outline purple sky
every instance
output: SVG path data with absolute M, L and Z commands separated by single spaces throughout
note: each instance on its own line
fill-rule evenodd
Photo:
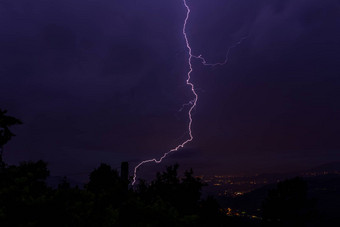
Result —
M 187 55 L 182 30 L 186 11 L 181 0 L 124 0 L 58 0 L 0 0 L 0 107 L 22 120 L 25 124 L 14 129 L 17 136 L 5 148 L 4 159 L 11 164 L 19 161 L 44 159 L 48 162 L 53 175 L 59 175 L 90 171 L 102 161 L 117 167 L 121 161 L 129 160 L 132 167 L 142 160 L 160 156 L 186 138 L 188 118 L 185 111 L 178 112 L 182 104 L 192 99 L 191 91 L 185 84 L 187 69 Z M 228 65 L 214 68 L 203 67 L 199 61 L 194 60 L 193 80 L 198 90 L 199 97 L 198 106 L 194 112 L 194 141 L 181 151 L 168 158 L 158 169 L 175 162 L 185 167 L 193 167 L 197 173 L 239 173 L 287 171 L 306 168 L 329 161 L 340 160 L 340 0 L 334 0 L 227 0 L 187 0 L 192 12 L 188 26 L 188 34 L 194 53 L 203 55 L 211 62 L 223 60 L 227 49 L 245 36 L 249 37 L 240 45 L 231 51 Z M 147 164 L 140 169 L 142 175 L 156 168 Z

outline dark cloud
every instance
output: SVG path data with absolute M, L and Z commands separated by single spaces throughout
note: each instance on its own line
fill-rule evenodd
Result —
M 0 5 L 0 76 L 0 106 L 23 120 L 25 124 L 15 129 L 18 136 L 7 146 L 6 159 L 11 163 L 26 159 L 46 158 L 54 171 L 75 172 L 93 168 L 101 160 L 117 165 L 122 160 L 139 160 L 160 155 L 180 142 L 185 138 L 187 119 L 185 112 L 178 112 L 182 104 L 190 100 L 193 96 L 185 85 L 187 66 L 187 56 L 182 31 L 185 9 L 181 1 L 134 1 L 89 1 L 51 1 L 1 0 Z M 236 172 L 258 170 L 272 171 L 298 168 L 298 163 L 304 166 L 339 158 L 340 112 L 339 98 L 340 46 L 339 16 L 340 2 L 336 0 L 260 1 L 200 1 L 188 1 L 192 11 L 188 27 L 189 38 L 195 54 L 203 54 L 210 62 L 223 61 L 227 50 L 244 36 L 248 37 L 241 44 L 231 50 L 228 65 L 212 69 L 201 65 L 199 61 L 194 60 L 193 80 L 199 91 L 200 99 L 195 113 L 193 126 L 195 139 L 187 148 L 193 152 L 185 150 L 180 154 L 171 156 L 166 163 L 176 160 L 186 166 L 192 166 L 206 172 L 223 171 Z

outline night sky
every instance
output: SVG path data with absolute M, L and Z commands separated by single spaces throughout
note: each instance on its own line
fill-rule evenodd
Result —
M 181 0 L 33 0 L 0 0 L 0 108 L 7 109 L 9 114 L 21 119 L 25 123 L 12 129 L 17 135 L 5 148 L 4 159 L 12 165 L 21 161 L 43 159 L 48 162 L 53 175 L 59 175 L 90 172 L 103 161 L 117 168 L 121 161 L 129 161 L 131 168 L 142 160 L 160 156 L 187 138 L 188 110 L 179 111 L 182 105 L 194 97 L 185 83 L 188 69 L 188 55 L 182 31 L 186 10 Z M 211 68 L 203 66 L 199 60 L 194 58 L 192 80 L 195 85 L 199 96 L 198 105 L 194 112 L 193 134 L 195 138 L 186 148 L 172 155 L 156 168 L 154 164 L 147 164 L 140 169 L 140 176 L 176 162 L 186 168 L 193 167 L 196 173 L 205 174 L 223 173 L 228 174 L 295 171 L 332 161 L 340 161 L 340 0 L 187 0 L 192 11 L 187 29 L 188 36 L 195 55 L 201 54 L 210 62 L 223 61 L 227 50 L 243 37 L 247 37 L 241 44 L 231 50 L 228 65 Z

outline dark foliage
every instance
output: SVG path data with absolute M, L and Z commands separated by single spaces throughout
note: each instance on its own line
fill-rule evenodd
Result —
M 14 117 L 6 115 L 7 111 L 5 110 L 0 109 L 0 164 L 1 166 L 0 167 L 2 168 L 4 167 L 4 163 L 2 157 L 3 151 L 3 147 L 15 134 L 12 133 L 9 128 L 10 127 L 17 124 L 22 124 L 22 122 L 18 119 Z
M 0 174 L 0 226 L 24 226 L 35 225 L 40 216 L 47 201 L 47 195 L 51 192 L 46 185 L 45 180 L 49 174 L 46 163 L 39 161 L 35 163 L 29 162 L 22 163 L 18 166 L 10 166 L 5 168 Z
M 308 189 L 307 184 L 308 183 L 301 178 L 298 177 L 291 179 L 278 183 L 277 188 L 269 191 L 268 195 L 263 204 L 263 217 L 264 225 L 269 226 L 311 226 L 308 224 L 312 221 L 316 214 L 315 209 L 315 201 L 311 199 L 307 196 Z
M 204 184 L 197 178 L 193 177 L 192 170 L 186 172 L 182 179 L 177 176 L 178 165 L 168 167 L 166 171 L 158 174 L 155 180 L 148 184 L 143 181 L 135 188 L 125 189 L 125 183 L 120 177 L 117 171 L 113 169 L 108 165 L 102 164 L 90 174 L 90 180 L 84 189 L 72 188 L 65 177 L 56 189 L 47 187 L 45 181 L 49 174 L 46 163 L 42 161 L 36 162 L 26 162 L 16 166 L 8 166 L 1 172 L 0 191 L 0 226 L 7 226 L 205 226 L 209 223 L 223 220 L 218 204 L 213 198 L 201 199 L 201 189 Z

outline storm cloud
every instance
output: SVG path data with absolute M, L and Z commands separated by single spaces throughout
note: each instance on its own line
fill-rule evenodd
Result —
M 132 166 L 141 160 L 162 154 L 186 138 L 188 118 L 185 111 L 177 111 L 193 97 L 185 83 L 187 70 L 187 52 L 182 34 L 182 29 L 186 11 L 181 0 L 172 1 L 138 0 L 116 1 L 67 0 L 55 1 L 0 0 L 0 105 L 25 123 L 14 130 L 18 136 L 5 148 L 5 159 L 11 163 L 29 159 L 46 159 L 55 174 L 92 170 L 101 160 L 117 166 L 121 160 L 129 160 Z M 301 168 L 340 158 L 340 74 L 340 0 L 259 1 L 245 0 L 188 0 L 192 11 L 188 26 L 188 35 L 195 55 L 202 55 L 211 62 L 223 61 L 227 50 L 243 37 L 248 37 L 230 52 L 228 64 L 221 67 L 204 67 L 198 60 L 194 60 L 193 80 L 199 92 L 199 102 L 194 114 L 194 141 L 188 145 L 188 154 L 177 154 L 167 160 L 165 164 L 176 162 L 205 172 L 284 171 Z

